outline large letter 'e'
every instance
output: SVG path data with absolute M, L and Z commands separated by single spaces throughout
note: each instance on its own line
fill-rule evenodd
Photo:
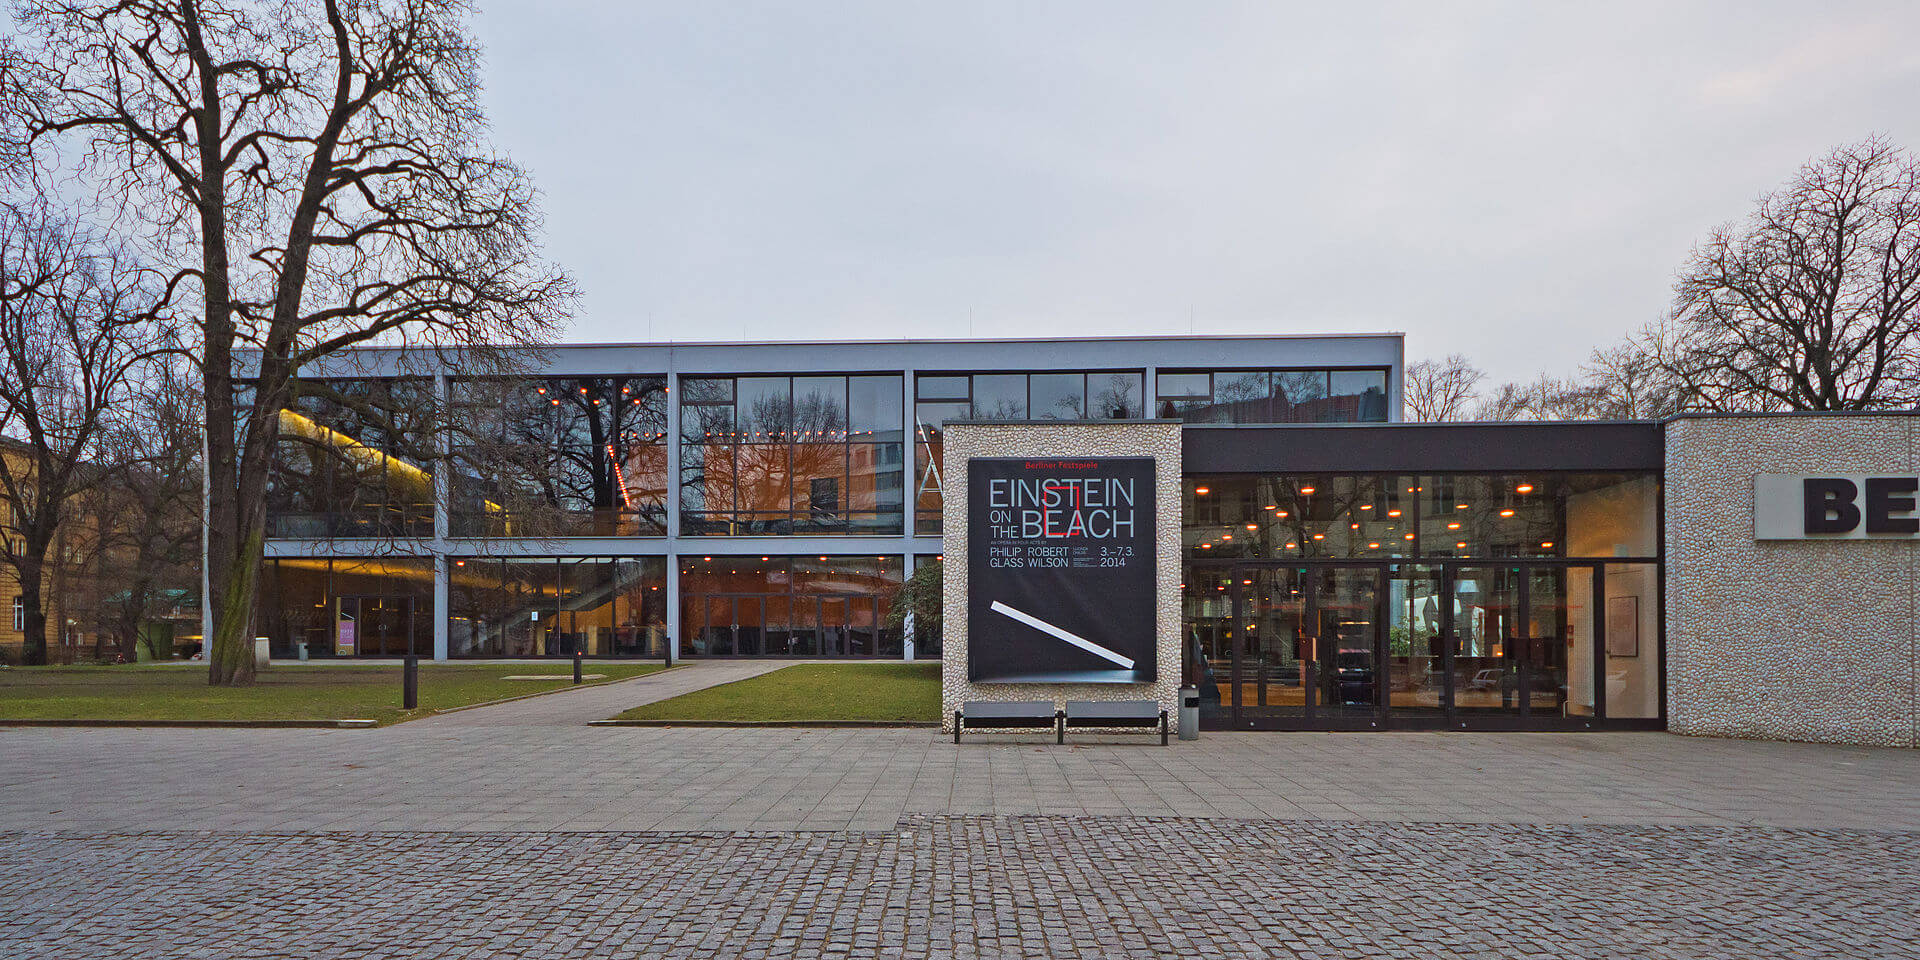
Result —
M 1858 487 L 1853 481 L 1843 478 L 1805 478 L 1804 483 L 1804 532 L 1810 534 L 1835 534 L 1851 532 L 1859 525 L 1861 512 L 1854 502 L 1858 494 Z
M 1866 533 L 1883 533 L 1910 534 L 1920 532 L 1920 518 L 1893 516 L 1897 513 L 1910 513 L 1916 509 L 1915 491 L 1920 489 L 1920 480 L 1913 477 L 1870 478 L 1865 481 L 1866 520 Z

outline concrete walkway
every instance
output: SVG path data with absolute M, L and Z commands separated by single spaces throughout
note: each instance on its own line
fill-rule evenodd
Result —
M 611 717 L 634 707 L 671 698 L 705 688 L 755 677 L 793 664 L 789 661 L 767 660 L 722 661 L 714 660 L 685 663 L 667 670 L 635 678 L 506 703 L 443 714 L 411 722 L 405 726 L 429 729 L 496 728 L 516 726 L 573 726 Z

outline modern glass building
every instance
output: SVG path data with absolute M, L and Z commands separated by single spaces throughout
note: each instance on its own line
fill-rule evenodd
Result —
M 405 366 L 398 355 L 366 349 L 332 365 L 311 395 L 282 415 L 281 448 L 269 496 L 271 537 L 255 632 L 270 638 L 276 656 L 591 657 L 938 657 L 940 638 L 888 627 L 890 596 L 911 570 L 941 556 L 942 424 L 960 420 L 1178 420 L 1183 422 L 1183 596 L 1188 680 L 1201 688 L 1206 722 L 1218 727 L 1555 726 L 1659 722 L 1661 699 L 1659 428 L 1651 424 L 1399 425 L 1401 337 L 1366 335 L 564 346 L 545 351 L 532 375 L 505 379 Z M 1606 627 L 1633 616 L 1635 631 Z

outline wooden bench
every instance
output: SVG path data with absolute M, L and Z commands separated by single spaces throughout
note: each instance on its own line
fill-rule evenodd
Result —
M 964 703 L 962 709 L 954 712 L 954 743 L 959 744 L 963 729 L 1054 729 L 1058 731 L 1061 715 L 1052 701 L 1029 701 L 995 702 L 971 701 Z
M 1063 714 L 1056 743 L 1064 743 L 1064 733 L 1068 727 L 1095 728 L 1135 727 L 1146 728 L 1149 732 L 1157 725 L 1163 746 L 1168 744 L 1168 713 L 1155 701 L 1145 700 L 1129 701 L 1069 701 Z

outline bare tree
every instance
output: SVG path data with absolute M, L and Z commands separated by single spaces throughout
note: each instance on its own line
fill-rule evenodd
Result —
M 1502 384 L 1475 407 L 1474 419 L 1488 421 L 1553 420 L 1579 419 L 1583 386 L 1577 381 L 1542 374 L 1534 380 L 1524 383 L 1511 382 Z
M 265 491 L 282 411 L 299 393 L 301 376 L 350 347 L 371 344 L 456 353 L 467 370 L 499 361 L 491 345 L 543 343 L 573 300 L 571 281 L 538 257 L 536 195 L 524 171 L 486 146 L 478 50 L 468 34 L 469 5 L 461 0 L 185 0 L 161 5 L 130 0 L 15 0 L 18 35 L 7 92 L 23 145 L 44 166 L 75 156 L 105 195 L 124 199 L 157 253 L 186 252 L 169 266 L 169 283 L 199 299 L 197 330 L 206 417 L 207 516 L 204 548 L 211 614 L 210 683 L 247 683 L 253 674 L 248 632 L 265 538 Z
M 1463 355 L 1455 353 L 1438 360 L 1424 359 L 1407 366 L 1404 373 L 1403 392 L 1407 419 L 1418 422 L 1434 422 L 1458 420 L 1466 416 L 1477 393 L 1477 388 L 1486 375 Z
M 201 515 L 200 412 L 196 383 L 179 362 L 150 364 L 132 393 L 126 410 L 104 434 L 100 455 L 101 478 L 83 502 L 99 524 L 99 619 L 102 634 L 112 639 L 122 659 L 134 662 L 148 626 L 159 612 L 198 592 L 198 545 Z M 170 646 L 153 645 L 151 652 L 157 660 L 171 655 Z
M 1693 252 L 1678 281 L 1671 315 L 1647 334 L 1686 406 L 1714 410 L 1849 410 L 1912 406 L 1920 395 L 1920 197 L 1920 162 L 1887 140 L 1875 137 L 1837 149 L 1805 165 L 1784 187 L 1763 196 L 1745 223 L 1719 227 Z
M 24 610 L 23 655 L 29 665 L 47 660 L 47 617 L 43 592 L 51 550 L 76 498 L 97 480 L 98 469 L 91 463 L 108 420 L 127 401 L 135 371 L 163 345 L 151 320 L 152 293 L 142 282 L 144 274 L 88 232 L 40 207 L 0 206 L 0 435 L 7 445 L 0 453 L 0 503 L 6 510 L 0 526 L 0 557 L 16 571 Z

